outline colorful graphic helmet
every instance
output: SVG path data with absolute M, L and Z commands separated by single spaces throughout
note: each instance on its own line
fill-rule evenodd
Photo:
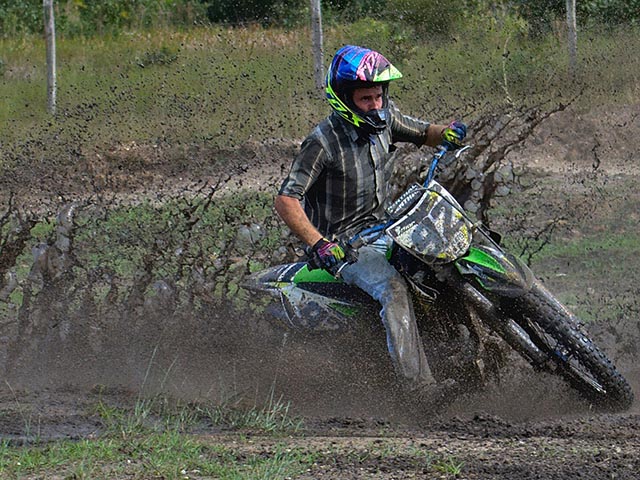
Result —
M 370 134 L 379 132 L 386 128 L 386 121 L 388 114 L 388 85 L 390 81 L 401 78 L 402 74 L 382 55 L 375 51 L 361 47 L 348 45 L 341 48 L 334 57 L 327 74 L 326 85 L 326 96 L 333 110 L 352 124 Z M 353 91 L 357 88 L 376 86 L 380 84 L 383 88 L 383 109 L 364 112 L 356 107 L 353 101 Z

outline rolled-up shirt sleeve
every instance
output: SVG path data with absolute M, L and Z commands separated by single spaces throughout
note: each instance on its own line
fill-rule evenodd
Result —
M 308 138 L 302 143 L 300 151 L 293 161 L 289 174 L 284 180 L 279 190 L 279 194 L 295 198 L 302 200 L 308 191 L 320 176 L 325 167 L 327 159 L 326 153 L 319 142 L 312 138 Z

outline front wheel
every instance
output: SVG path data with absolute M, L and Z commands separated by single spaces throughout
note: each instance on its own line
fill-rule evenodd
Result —
M 484 319 L 503 336 L 505 341 L 538 369 L 561 376 L 595 407 L 609 410 L 620 411 L 628 409 L 633 403 L 634 395 L 630 386 L 603 352 L 598 348 L 584 331 L 577 318 L 553 297 L 537 280 L 526 295 L 517 298 L 501 299 L 499 308 L 484 311 L 490 315 Z M 482 295 L 475 291 L 475 296 Z

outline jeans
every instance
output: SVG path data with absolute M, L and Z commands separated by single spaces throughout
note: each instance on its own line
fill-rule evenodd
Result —
M 342 271 L 342 279 L 349 284 L 356 285 L 380 303 L 382 307 L 380 314 L 386 330 L 387 345 L 396 373 L 407 388 L 412 389 L 435 383 L 435 380 L 428 365 L 423 346 L 417 327 L 410 292 L 404 279 L 387 260 L 385 254 L 390 242 L 389 237 L 384 236 L 359 249 L 357 262 L 346 266 Z

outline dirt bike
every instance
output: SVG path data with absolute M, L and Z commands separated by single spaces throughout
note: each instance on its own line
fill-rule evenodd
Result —
M 453 378 L 468 388 L 479 388 L 498 376 L 512 348 L 537 370 L 559 375 L 595 408 L 617 411 L 630 408 L 634 395 L 630 386 L 608 358 L 589 337 L 580 321 L 547 290 L 522 261 L 502 248 L 499 235 L 471 219 L 458 202 L 434 177 L 440 166 L 455 161 L 468 147 L 461 148 L 455 154 L 440 146 L 432 158 L 424 184 L 413 183 L 387 210 L 386 220 L 349 239 L 347 243 L 355 249 L 367 238 L 385 234 L 394 239 L 387 257 L 411 287 L 418 324 L 430 364 L 437 379 Z M 379 306 L 375 301 L 355 286 L 348 285 L 341 280 L 338 269 L 332 272 L 311 268 L 307 262 L 297 262 L 272 267 L 250 276 L 244 287 L 254 292 L 268 292 L 276 301 L 269 304 L 268 313 L 281 320 L 288 328 L 315 331 L 348 329 L 359 313 Z

